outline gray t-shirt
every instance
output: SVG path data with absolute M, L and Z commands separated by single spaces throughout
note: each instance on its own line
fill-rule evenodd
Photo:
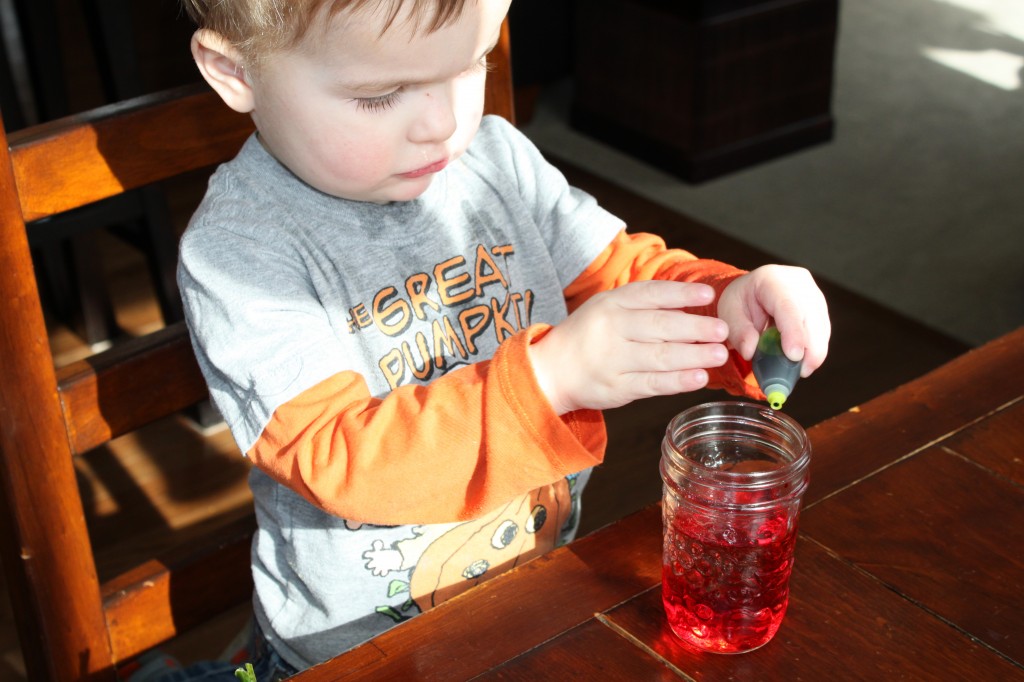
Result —
M 338 372 L 359 372 L 374 396 L 384 398 L 396 386 L 428 383 L 446 372 L 490 358 L 507 335 L 535 323 L 559 323 L 567 314 L 562 291 L 598 256 L 625 225 L 567 182 L 514 127 L 498 117 L 486 117 L 468 152 L 436 177 L 426 192 L 413 201 L 380 205 L 334 198 L 309 187 L 274 160 L 254 137 L 211 177 L 208 192 L 182 239 L 179 280 L 194 348 L 214 401 L 243 453 L 251 449 L 278 408 Z M 545 548 L 570 540 L 578 524 L 579 497 L 589 473 L 584 471 L 470 522 L 389 527 L 354 523 L 325 512 L 255 468 L 250 478 L 259 526 L 253 548 L 256 618 L 272 644 L 288 662 L 302 669 L 344 651 L 516 562 L 497 557 L 505 548 L 525 554 L 521 542 L 544 528 L 549 537 L 537 545 Z M 457 337 L 430 366 L 415 355 L 441 327 Z M 469 537 L 486 540 L 488 556 L 469 551 Z M 437 298 L 438 280 L 449 276 L 446 300 Z

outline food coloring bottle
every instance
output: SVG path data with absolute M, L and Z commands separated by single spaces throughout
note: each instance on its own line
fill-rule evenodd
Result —
M 792 361 L 783 353 L 780 333 L 776 327 L 770 326 L 760 336 L 752 361 L 752 369 L 759 386 L 765 395 L 772 409 L 777 410 L 781 408 L 791 393 L 800 375 L 802 361 Z

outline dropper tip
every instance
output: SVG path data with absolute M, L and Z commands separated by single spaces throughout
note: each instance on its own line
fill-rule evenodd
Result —
M 781 391 L 774 391 L 767 394 L 767 400 L 770 406 L 773 410 L 777 410 L 781 409 L 786 400 L 787 396 Z

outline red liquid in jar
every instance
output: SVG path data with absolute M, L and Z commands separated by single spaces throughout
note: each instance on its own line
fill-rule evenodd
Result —
M 780 514 L 766 520 L 752 531 L 709 527 L 693 517 L 673 519 L 668 527 L 663 574 L 663 601 L 669 625 L 677 636 L 701 650 L 722 653 L 737 653 L 752 650 L 768 642 L 778 630 L 786 610 L 796 537 L 796 523 L 787 529 L 785 516 Z

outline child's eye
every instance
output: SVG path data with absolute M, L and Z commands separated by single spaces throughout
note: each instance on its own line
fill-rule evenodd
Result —
M 401 88 L 385 95 L 380 96 L 356 99 L 357 106 L 359 110 L 377 113 L 390 109 L 396 104 L 400 96 Z

